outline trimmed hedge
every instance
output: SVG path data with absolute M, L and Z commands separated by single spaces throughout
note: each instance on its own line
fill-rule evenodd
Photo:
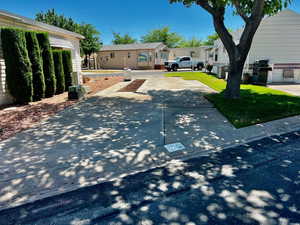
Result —
M 63 60 L 63 64 L 65 79 L 65 88 L 67 92 L 68 90 L 68 88 L 73 85 L 72 74 L 73 70 L 72 66 L 72 62 L 71 51 L 67 50 L 63 50 L 62 53 Z
M 43 62 L 43 69 L 45 81 L 46 88 L 45 91 L 45 97 L 52 97 L 56 92 L 56 79 L 54 66 L 54 62 L 52 53 L 49 40 L 49 37 L 47 33 L 37 33 L 37 36 L 41 51 Z
M 56 90 L 56 94 L 60 94 L 64 92 L 65 90 L 65 79 L 63 63 L 62 51 L 60 50 L 53 50 L 53 57 L 54 61 L 55 73 L 57 83 L 56 86 L 57 86 Z
M 6 68 L 6 76 L 7 86 L 10 93 L 14 98 L 16 103 L 23 104 L 28 103 L 32 101 L 33 90 L 32 81 L 32 70 L 30 61 L 27 50 L 26 45 L 25 31 L 19 29 L 11 28 L 1 28 L 1 35 L 3 54 L 5 60 Z
M 43 69 L 43 63 L 40 49 L 38 41 L 36 34 L 36 32 L 26 32 L 25 34 L 28 52 L 31 63 L 32 72 L 33 94 L 33 99 L 34 101 L 38 101 L 45 97 L 45 85 Z

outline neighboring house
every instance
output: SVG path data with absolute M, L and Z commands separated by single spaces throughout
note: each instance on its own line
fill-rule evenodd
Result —
M 99 68 L 106 69 L 122 69 L 126 68 L 135 69 L 159 69 L 163 68 L 164 63 L 168 58 L 168 50 L 166 46 L 162 43 L 147 43 L 143 44 L 125 44 L 117 45 L 103 46 L 97 54 L 97 63 Z
M 209 50 L 209 55 L 208 64 L 214 65 L 213 66 L 213 72 L 217 74 L 221 77 L 224 77 L 225 75 L 226 68 L 227 68 L 229 64 L 229 60 L 227 52 L 221 40 L 222 39 L 218 39 L 214 42 L 214 46 Z M 235 43 L 238 44 L 241 34 L 242 30 L 238 30 L 234 32 L 231 32 L 231 34 Z
M 264 19 L 255 35 L 245 66 L 245 72 L 251 71 L 249 69 L 256 60 L 268 59 L 273 71 L 269 72 L 269 83 L 276 82 L 291 82 L 300 83 L 300 14 L 297 13 L 291 10 L 284 10 L 276 15 Z M 214 72 L 220 74 L 224 65 L 228 65 L 229 62 L 226 50 L 220 40 L 217 40 L 211 52 L 212 57 L 210 61 L 214 66 Z M 236 43 L 237 43 L 241 35 L 241 29 L 232 34 Z
M 170 48 L 169 51 L 169 60 L 173 60 L 177 58 L 178 57 L 186 56 L 190 56 L 205 63 L 208 63 L 209 56 L 209 52 L 207 50 L 211 48 L 210 46 L 202 46 L 200 47 L 182 48 Z
M 84 38 L 82 35 L 75 33 L 53 26 L 30 19 L 25 17 L 10 13 L 6 11 L 0 10 L 0 27 L 14 27 L 36 31 L 41 31 L 49 33 L 50 43 L 53 48 L 66 49 L 71 50 L 72 54 L 73 71 L 76 76 L 76 82 L 79 83 L 81 82 L 81 62 L 79 41 Z M 3 55 L 1 45 L 1 38 L 0 41 L 0 105 L 12 103 L 12 99 L 10 96 L 6 87 L 5 60 L 4 62 Z

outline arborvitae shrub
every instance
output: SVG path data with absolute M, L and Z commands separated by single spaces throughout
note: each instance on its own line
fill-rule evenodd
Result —
M 27 48 L 28 52 L 31 63 L 32 73 L 33 93 L 33 100 L 36 101 L 40 100 L 45 97 L 45 85 L 43 69 L 43 63 L 40 49 L 36 34 L 35 32 L 25 32 Z
M 11 28 L 1 28 L 1 39 L 2 43 L 3 55 L 5 60 L 6 68 L 6 80 L 8 89 L 10 93 L 14 98 L 16 103 L 23 104 L 28 103 L 32 101 L 33 90 L 32 83 L 32 71 L 27 49 L 26 44 L 25 31 L 19 29 Z
M 67 50 L 63 50 L 62 53 L 63 60 L 63 64 L 65 79 L 65 88 L 67 92 L 68 90 L 68 88 L 73 85 L 72 74 L 73 70 L 72 66 L 72 62 L 71 51 Z
M 48 33 L 38 33 L 37 36 L 42 56 L 43 62 L 43 68 L 45 83 L 46 87 L 45 92 L 45 97 L 52 97 L 56 92 L 56 79 L 54 65 L 53 57 L 50 45 Z
M 56 80 L 57 82 L 56 87 L 56 94 L 60 94 L 64 92 L 65 90 L 65 79 L 63 63 L 62 51 L 60 50 L 53 50 L 53 55 L 55 71 Z

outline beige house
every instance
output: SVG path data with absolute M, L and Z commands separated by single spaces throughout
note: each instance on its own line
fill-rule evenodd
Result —
M 168 50 L 166 46 L 162 43 L 146 43 L 144 44 L 131 44 L 103 46 L 97 54 L 97 62 L 98 68 L 107 69 L 122 69 L 126 68 L 135 69 L 159 69 L 163 68 L 164 63 L 168 58 Z
M 200 47 L 182 48 L 170 48 L 169 51 L 169 60 L 173 60 L 177 58 L 178 57 L 186 56 L 190 56 L 205 63 L 207 63 L 209 58 L 209 54 L 208 49 L 212 48 L 209 46 L 202 46 Z
M 76 82 L 79 83 L 81 82 L 81 61 L 80 52 L 79 41 L 84 38 L 82 35 L 75 33 L 53 26 L 30 19 L 25 17 L 10 13 L 6 11 L 0 10 L 0 27 L 14 27 L 31 30 L 38 31 L 49 32 L 50 43 L 52 47 L 71 50 L 72 56 L 73 70 L 76 78 Z M 1 38 L 0 41 L 0 105 L 12 103 L 12 100 L 6 87 L 5 60 L 4 62 L 1 44 Z

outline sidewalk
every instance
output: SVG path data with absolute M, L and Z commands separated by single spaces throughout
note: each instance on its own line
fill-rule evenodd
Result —
M 172 159 L 185 159 L 206 154 L 267 136 L 284 133 L 300 129 L 300 116 L 289 118 L 240 129 L 235 128 L 203 97 L 204 93 L 212 92 L 210 88 L 196 81 L 186 81 L 179 78 L 169 78 L 158 76 L 154 78 L 148 76 L 147 80 L 137 93 L 122 93 L 117 91 L 129 83 L 120 83 L 95 95 L 95 96 L 60 113 L 56 116 L 31 129 L 21 133 L 12 138 L 0 143 L 0 152 L 1 156 L 0 167 L 0 210 L 84 187 L 93 185 L 119 177 L 156 167 L 168 162 Z M 169 153 L 163 145 L 181 141 L 185 146 L 186 150 L 173 153 Z

